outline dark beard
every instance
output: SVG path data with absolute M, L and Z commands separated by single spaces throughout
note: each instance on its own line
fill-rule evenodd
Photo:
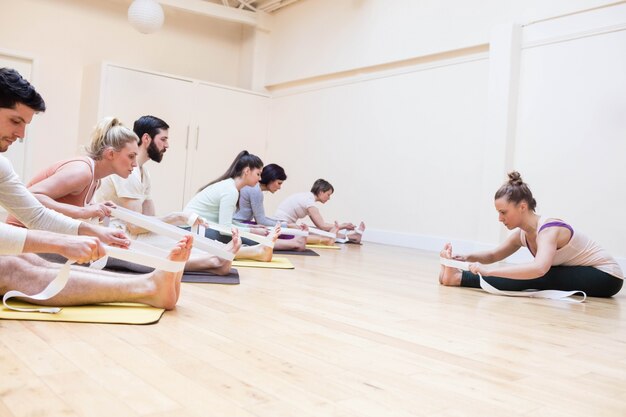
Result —
M 160 163 L 163 158 L 163 154 L 165 153 L 165 148 L 161 151 L 158 149 L 154 141 L 151 141 L 147 149 L 147 152 L 150 159 L 158 163 Z

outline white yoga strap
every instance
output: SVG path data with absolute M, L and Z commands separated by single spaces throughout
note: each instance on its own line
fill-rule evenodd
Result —
M 151 267 L 159 270 L 171 272 L 178 272 L 184 270 L 185 262 L 172 261 L 167 259 L 168 252 L 156 247 L 139 242 L 133 241 L 129 249 L 106 246 L 106 256 L 91 264 L 90 267 L 96 269 L 101 269 L 105 266 L 108 257 L 119 259 Z M 74 262 L 68 260 L 61 268 L 55 279 L 52 280 L 44 290 L 34 295 L 28 295 L 16 290 L 9 291 L 3 295 L 3 305 L 10 310 L 25 312 L 56 313 L 61 311 L 61 307 L 46 307 L 20 308 L 11 306 L 7 303 L 10 298 L 20 297 L 35 301 L 43 301 L 52 298 L 61 292 L 65 287 L 69 279 L 70 267 Z
M 51 281 L 45 289 L 39 293 L 34 295 L 28 295 L 16 290 L 9 291 L 3 295 L 3 305 L 10 310 L 25 312 L 35 312 L 56 314 L 61 311 L 61 307 L 18 308 L 8 305 L 7 302 L 10 298 L 19 297 L 26 298 L 37 301 L 47 300 L 53 297 L 63 290 L 69 278 L 70 266 L 74 261 L 67 261 L 61 268 L 53 281 Z
M 581 291 L 542 290 L 538 291 L 503 291 L 494 287 L 484 280 L 481 274 L 478 274 L 481 288 L 485 291 L 492 294 L 499 295 L 517 297 L 525 297 L 558 300 L 566 300 L 581 303 L 585 301 L 587 296 L 585 292 Z M 469 262 L 466 262 L 440 257 L 440 263 L 445 266 L 456 268 L 467 271 L 469 271 Z M 569 298 L 578 294 L 584 297 L 580 300 Z
M 288 228 L 285 228 L 281 229 L 281 234 L 287 235 L 298 236 L 309 236 L 309 232 L 305 230 L 300 229 Z
M 177 240 L 189 234 L 188 231 L 161 221 L 152 217 L 141 214 L 121 207 L 111 209 L 112 215 L 126 222 L 134 224 L 152 232 L 161 235 Z M 232 262 L 234 258 L 234 254 L 228 251 L 220 244 L 203 236 L 194 237 L 193 247 Z M 191 222 L 192 227 L 197 219 L 197 215 L 193 215 L 186 221 Z
M 92 263 L 90 267 L 96 269 L 102 269 L 106 265 L 108 256 L 114 258 L 154 268 L 158 270 L 170 272 L 178 272 L 184 269 L 185 262 L 172 261 L 167 258 L 169 252 L 160 248 L 138 241 L 131 241 L 129 249 L 125 249 L 108 246 L 106 248 L 106 256 Z
M 318 229 L 317 228 L 309 227 L 309 233 L 317 235 L 332 238 L 336 238 L 336 234 Z
M 339 243 L 346 243 L 349 241 L 348 234 L 352 233 L 356 233 L 362 235 L 363 235 L 363 231 L 362 231 L 357 228 L 350 230 L 346 229 L 342 229 L 338 231 L 338 235 L 340 234 L 344 234 L 344 238 L 337 237 L 335 241 Z

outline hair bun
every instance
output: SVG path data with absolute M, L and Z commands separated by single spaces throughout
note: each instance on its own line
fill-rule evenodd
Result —
M 523 184 L 523 181 L 519 172 L 515 171 L 511 171 L 513 172 L 508 173 L 509 181 L 507 182 L 511 185 L 515 185 L 518 186 Z

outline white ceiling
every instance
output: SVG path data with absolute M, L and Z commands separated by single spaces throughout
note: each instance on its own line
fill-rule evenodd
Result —
M 253 12 L 262 11 L 262 12 L 271 13 L 280 9 L 299 0 L 203 0 L 205 1 L 225 6 Z

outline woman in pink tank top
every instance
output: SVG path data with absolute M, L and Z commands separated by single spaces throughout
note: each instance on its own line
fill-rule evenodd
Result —
M 79 219 L 102 218 L 111 214 L 107 204 L 90 204 L 91 200 L 100 180 L 109 175 L 115 174 L 125 178 L 129 176 L 135 166 L 139 140 L 133 131 L 123 126 L 116 118 L 109 117 L 102 120 L 93 131 L 90 144 L 87 148 L 88 156 L 69 159 L 59 162 L 36 174 L 28 184 L 28 188 L 43 205 L 49 208 L 73 218 Z M 7 223 L 21 227 L 25 226 L 15 218 L 9 215 Z
M 535 212 L 536 202 L 527 184 L 523 182 L 518 172 L 510 172 L 508 181 L 495 193 L 495 207 L 499 214 L 499 220 L 510 230 L 516 230 L 501 245 L 494 250 L 466 255 L 453 255 L 451 244 L 446 244 L 440 255 L 447 258 L 470 262 L 470 271 L 460 271 L 455 268 L 442 266 L 439 278 L 441 285 L 471 287 L 480 288 L 479 273 L 489 283 L 500 290 L 519 291 L 532 289 L 541 290 L 548 289 L 570 291 L 577 290 L 584 291 L 588 296 L 603 297 L 610 297 L 618 293 L 623 284 L 624 276 L 620 267 L 612 257 L 594 241 L 578 231 L 561 219 L 540 216 Z M 485 266 L 502 260 L 519 250 L 522 246 L 526 246 L 535 259 L 531 262 L 517 265 L 495 266 Z

